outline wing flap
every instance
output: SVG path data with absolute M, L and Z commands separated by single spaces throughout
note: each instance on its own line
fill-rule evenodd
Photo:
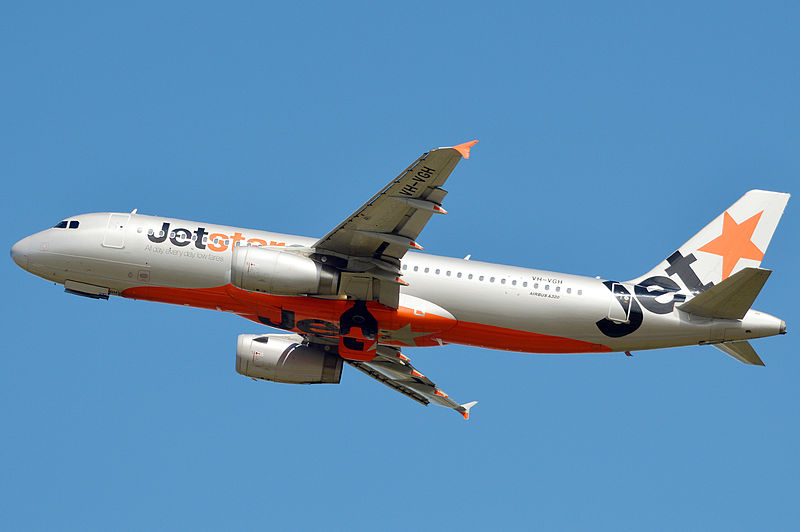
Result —
M 426 406 L 431 402 L 422 395 L 412 390 L 407 387 L 396 384 L 395 381 L 386 376 L 380 372 L 374 369 L 369 365 L 363 362 L 354 361 L 345 359 L 346 362 L 355 368 L 378 381 L 395 390 Z

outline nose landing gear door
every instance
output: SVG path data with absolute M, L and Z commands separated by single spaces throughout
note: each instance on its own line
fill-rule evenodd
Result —
M 611 288 L 611 295 L 608 313 L 608 318 L 613 321 L 619 323 L 628 323 L 629 321 L 631 306 L 631 294 L 619 283 L 614 283 Z
M 116 214 L 112 213 L 109 217 L 102 245 L 105 247 L 114 248 L 123 248 L 124 246 L 125 234 L 128 222 L 130 218 L 130 214 Z

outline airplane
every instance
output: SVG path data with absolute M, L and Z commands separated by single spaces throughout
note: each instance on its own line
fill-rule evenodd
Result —
M 609 353 L 692 345 L 711 345 L 745 364 L 764 365 L 749 340 L 787 333 L 784 320 L 750 308 L 772 271 L 759 267 L 790 195 L 754 189 L 747 193 L 646 274 L 628 281 L 588 277 L 421 253 L 417 239 L 431 216 L 445 214 L 443 185 L 461 159 L 468 159 L 475 141 L 427 151 L 323 238 L 313 238 L 148 215 L 110 212 L 75 215 L 13 244 L 10 256 L 27 272 L 63 285 L 67 293 L 98 299 L 114 296 L 225 311 L 285 332 L 238 335 L 235 371 L 253 379 L 296 384 L 339 383 L 344 362 L 424 405 L 435 404 L 457 410 L 466 420 L 475 402 L 457 403 L 412 364 L 402 348 L 456 344 L 527 353 Z

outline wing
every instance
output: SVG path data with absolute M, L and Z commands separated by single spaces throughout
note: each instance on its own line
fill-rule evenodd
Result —
M 414 368 L 409 359 L 401 353 L 399 349 L 391 346 L 379 345 L 374 360 L 367 362 L 344 360 L 360 371 L 422 404 L 427 405 L 432 402 L 441 406 L 451 408 L 462 414 L 465 419 L 469 419 L 469 411 L 478 401 L 460 404 L 451 399 L 430 380 Z
M 331 261 L 342 271 L 339 293 L 360 300 L 376 300 L 395 309 L 398 305 L 400 281 L 400 260 L 410 248 L 423 249 L 415 241 L 431 216 L 436 213 L 446 213 L 441 204 L 447 192 L 441 187 L 462 157 L 469 158 L 469 150 L 478 141 L 473 141 L 449 148 L 438 148 L 425 153 L 385 187 L 329 233 L 314 244 L 313 248 L 322 260 Z

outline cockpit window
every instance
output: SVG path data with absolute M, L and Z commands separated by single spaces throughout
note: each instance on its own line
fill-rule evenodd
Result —
M 74 220 L 69 222 L 69 228 L 72 229 L 78 228 L 79 225 L 79 221 Z
M 55 225 L 54 228 L 66 228 L 68 223 L 66 220 L 64 221 L 62 221 Z

